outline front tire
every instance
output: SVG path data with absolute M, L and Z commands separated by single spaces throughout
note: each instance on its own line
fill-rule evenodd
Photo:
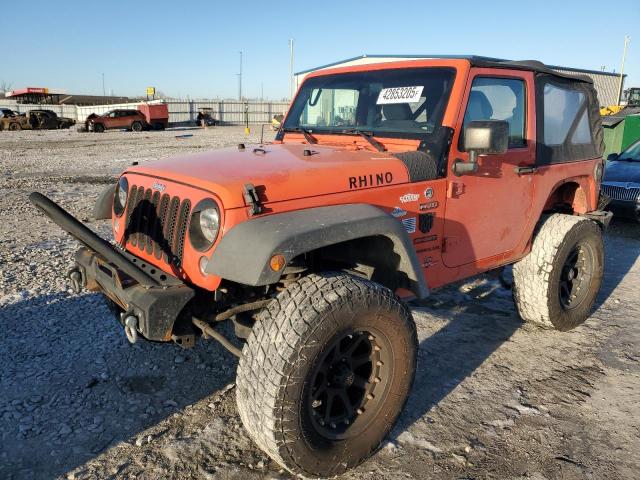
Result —
M 294 474 L 316 477 L 335 476 L 361 463 L 377 449 L 393 425 L 404 405 L 414 377 L 417 351 L 417 336 L 411 313 L 389 290 L 377 284 L 342 273 L 309 274 L 290 285 L 276 297 L 260 315 L 244 347 L 237 374 L 237 403 L 241 418 L 252 439 L 278 463 Z
M 514 285 L 513 294 L 517 309 L 522 319 L 545 328 L 554 328 L 561 331 L 567 331 L 583 323 L 588 317 L 594 304 L 602 282 L 604 267 L 604 248 L 601 230 L 595 222 L 583 217 L 560 214 L 555 214 L 546 218 L 541 225 L 534 239 L 531 251 L 527 256 L 513 266 Z
M 12 131 L 18 131 L 22 130 L 22 126 L 18 123 L 14 122 L 9 124 L 9 130 Z

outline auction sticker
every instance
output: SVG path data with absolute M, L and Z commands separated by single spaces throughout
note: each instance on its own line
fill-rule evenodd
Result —
M 401 87 L 385 88 L 381 90 L 377 100 L 377 104 L 386 104 L 409 103 L 414 103 L 420 100 L 424 86 L 408 86 L 406 87 Z

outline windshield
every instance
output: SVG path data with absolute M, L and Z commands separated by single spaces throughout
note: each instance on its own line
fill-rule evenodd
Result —
M 640 141 L 638 141 L 629 147 L 620 154 L 617 160 L 624 161 L 640 161 Z
M 317 133 L 337 133 L 354 134 L 366 132 L 383 137 L 421 138 L 433 133 L 440 125 L 452 85 L 455 71 L 449 68 L 405 68 L 329 75 L 311 78 L 304 82 L 292 105 L 283 127 L 284 131 L 302 129 Z

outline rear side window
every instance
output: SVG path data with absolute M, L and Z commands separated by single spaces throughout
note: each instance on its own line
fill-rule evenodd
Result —
M 525 85 L 523 80 L 508 78 L 484 77 L 476 77 L 473 81 L 463 123 L 465 128 L 469 122 L 479 120 L 503 120 L 509 123 L 509 147 L 514 148 L 526 146 L 525 133 Z
M 603 148 L 603 134 L 596 92 L 592 85 L 588 82 L 539 73 L 536 78 L 537 128 L 537 163 L 541 165 L 586 160 L 602 156 Z
M 544 144 L 549 145 L 561 145 L 568 141 L 573 144 L 583 144 L 591 142 L 591 133 L 588 120 L 587 103 L 586 95 L 582 92 L 550 84 L 546 84 L 544 88 Z

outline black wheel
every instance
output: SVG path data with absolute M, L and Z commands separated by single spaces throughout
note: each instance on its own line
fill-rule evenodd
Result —
M 134 121 L 131 125 L 131 130 L 135 132 L 140 132 L 143 130 L 143 126 L 141 122 L 137 121 Z
M 9 124 L 9 130 L 12 131 L 18 131 L 22 130 L 22 126 L 20 124 L 16 122 L 13 122 Z
M 259 317 L 245 345 L 238 369 L 237 384 L 237 404 L 244 424 L 254 441 L 275 460 L 292 473 L 307 476 L 324 477 L 337 475 L 361 463 L 376 450 L 393 425 L 405 402 L 414 377 L 417 348 L 416 330 L 409 310 L 387 289 L 377 284 L 342 273 L 310 274 L 292 284 L 279 294 Z
M 106 130 L 105 129 L 104 125 L 100 123 L 96 123 L 93 127 L 94 132 L 98 133 L 102 133 Z
M 601 286 L 604 268 L 604 247 L 600 228 L 592 221 L 583 217 L 569 215 L 555 214 L 545 220 L 536 235 L 529 255 L 514 265 L 514 299 L 520 316 L 525 320 L 547 328 L 553 328 L 563 331 L 569 330 L 581 324 L 588 318 Z

